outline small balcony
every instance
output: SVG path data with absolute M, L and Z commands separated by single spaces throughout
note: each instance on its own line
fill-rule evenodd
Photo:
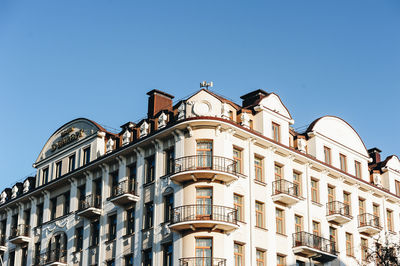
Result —
M 22 244 L 29 243 L 30 239 L 30 226 L 21 224 L 21 225 L 16 226 L 11 228 L 11 232 L 10 234 L 9 241 L 14 244 Z
M 272 183 L 272 198 L 274 202 L 280 202 L 290 206 L 294 204 L 303 199 L 300 194 L 299 188 L 298 185 L 286 180 L 282 179 L 278 180 L 277 180 Z
M 4 234 L 0 234 L 0 251 L 4 251 L 3 252 L 7 251 L 6 242 L 6 238 Z
M 78 215 L 85 217 L 89 219 L 95 218 L 101 215 L 102 214 L 101 205 L 101 196 L 95 195 L 89 195 L 85 197 L 85 199 L 79 201 Z
M 177 231 L 190 230 L 204 229 L 212 231 L 215 230 L 220 230 L 229 232 L 238 228 L 237 219 L 237 210 L 233 208 L 223 206 L 213 205 L 185 205 L 173 209 L 172 214 L 171 222 L 169 226 L 173 230 Z
M 179 265 L 182 266 L 226 266 L 226 259 L 221 258 L 207 257 L 190 257 L 188 258 L 183 258 L 179 259 Z
M 337 258 L 336 250 L 335 246 L 335 242 L 324 238 L 317 235 L 311 234 L 303 231 L 299 232 L 293 234 L 293 251 L 295 255 L 303 256 L 304 257 L 311 258 L 322 263 L 331 261 Z
M 350 214 L 350 206 L 341 202 L 337 201 L 333 201 L 326 204 L 327 216 L 327 220 L 330 222 L 334 222 L 338 224 L 343 224 L 349 222 L 353 218 Z
M 48 266 L 64 266 L 68 265 L 67 262 L 67 251 L 65 250 L 56 249 L 52 250 L 49 250 L 48 252 L 41 254 L 39 261 L 39 265 Z
M 115 204 L 120 206 L 124 206 L 139 201 L 139 197 L 136 192 L 137 190 L 137 182 L 132 181 L 128 180 L 125 180 L 120 182 L 119 181 L 118 185 L 114 186 L 111 191 L 111 197 L 110 195 L 109 201 L 110 201 Z
M 218 156 L 195 155 L 193 156 L 188 156 L 176 159 L 175 160 L 170 178 L 173 181 L 177 183 L 183 183 L 192 181 L 195 182 L 199 181 L 218 182 L 230 183 L 237 180 L 240 174 L 236 170 L 236 162 L 231 159 Z
M 380 221 L 379 217 L 372 214 L 366 213 L 358 215 L 358 229 L 360 233 L 362 233 L 370 235 L 374 235 L 378 233 L 383 229 L 380 225 Z

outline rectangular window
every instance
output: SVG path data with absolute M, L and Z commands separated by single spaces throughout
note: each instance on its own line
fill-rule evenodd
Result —
M 235 161 L 236 165 L 236 172 L 241 173 L 242 173 L 242 150 L 236 147 L 233 147 L 233 160 Z
M 276 208 L 276 232 L 280 234 L 285 234 L 285 215 L 283 210 Z
M 359 198 L 359 213 L 360 215 L 365 213 L 365 199 L 361 198 Z
M 330 202 L 334 202 L 335 200 L 335 187 L 334 187 L 330 185 L 328 185 L 328 190 L 327 188 L 328 194 L 328 203 Z M 334 207 L 333 204 L 332 207 Z
M 59 178 L 62 174 L 62 161 L 60 161 L 56 163 L 56 174 L 55 172 L 56 176 L 54 177 Z
M 256 266 L 264 266 L 266 265 L 265 256 L 265 251 L 260 249 L 256 249 Z
M 330 241 L 334 242 L 334 245 L 330 248 L 334 248 L 337 252 L 338 249 L 337 234 L 337 229 L 333 227 L 330 226 L 329 229 L 330 237 Z
M 127 219 L 126 217 L 126 235 L 132 235 L 135 231 L 135 209 L 133 208 L 126 210 Z
M 198 140 L 197 143 L 196 151 L 197 157 L 197 167 L 201 168 L 205 168 L 210 167 L 212 166 L 213 144 L 212 140 Z
M 396 195 L 399 196 L 400 196 L 400 181 L 395 180 L 395 185 Z
M 119 181 L 119 172 L 118 170 L 113 172 L 109 174 L 110 178 L 110 188 L 111 186 L 110 196 L 118 195 L 119 191 L 118 183 Z
M 111 241 L 115 239 L 116 237 L 117 218 L 117 215 L 115 214 L 108 217 L 108 241 Z
M 15 251 L 10 251 L 9 254 L 9 264 L 7 265 L 11 266 L 15 266 Z
M 303 217 L 298 215 L 295 215 L 295 232 L 298 233 L 302 231 L 303 231 Z
M 264 182 L 263 173 L 263 160 L 262 158 L 258 156 L 254 156 L 254 166 L 255 176 L 255 180 L 262 182 Z
M 99 232 L 100 234 L 100 226 L 99 221 L 93 221 L 91 224 L 90 229 L 91 227 L 91 236 L 90 246 L 93 247 L 98 245 L 99 243 L 100 237 Z
M 295 191 L 294 192 L 296 196 L 302 196 L 302 183 L 301 174 L 296 172 L 293 172 L 293 179 L 294 187 Z
M 107 260 L 106 263 L 107 266 L 115 266 L 115 260 L 113 259 L 109 259 L 111 260 Z
M 276 164 L 275 164 L 274 168 L 275 180 L 279 180 L 283 179 L 282 168 L 282 167 Z
M 344 191 L 343 194 L 343 200 L 344 198 L 343 203 L 345 204 L 349 207 L 347 207 L 348 209 L 348 214 L 351 215 L 351 193 Z
M 362 261 L 366 261 L 368 257 L 368 240 L 364 238 L 361 238 L 361 255 Z
M 144 210 L 144 219 L 143 226 L 144 224 L 144 229 L 148 229 L 153 227 L 153 211 L 154 207 L 153 202 L 147 202 L 149 203 L 145 203 Z
M 243 196 L 242 196 L 238 194 L 234 194 L 234 206 L 237 211 L 237 220 L 243 222 L 244 220 L 244 203 Z
M 373 215 L 379 218 L 380 216 L 380 208 L 378 204 L 374 203 L 373 204 Z
M 23 247 L 21 251 L 22 251 L 21 254 L 22 252 L 21 266 L 26 266 L 27 264 L 28 251 L 28 247 Z
M 52 198 L 51 200 L 50 198 L 51 214 L 51 220 L 55 219 L 57 216 L 56 212 L 57 208 L 57 198 Z
M 35 243 L 34 252 L 34 257 L 33 259 L 34 265 L 39 265 L 40 261 L 41 244 L 40 239 L 39 241 Z
M 393 223 L 393 211 L 391 210 L 387 210 L 387 225 L 388 231 L 393 232 L 394 232 Z
M 234 242 L 234 252 L 235 266 L 243 266 L 244 264 L 244 245 L 239 243 Z
M 197 219 L 208 219 L 211 217 L 212 213 L 212 197 L 213 193 L 212 188 L 204 187 L 197 187 L 196 190 L 196 215 Z
M 124 258 L 124 266 L 133 266 L 134 264 L 134 260 L 132 252 L 131 254 L 125 255 Z
M 331 149 L 325 146 L 324 147 L 324 157 L 325 163 L 330 164 L 331 164 Z
M 37 205 L 37 211 L 36 209 L 37 215 L 37 226 L 38 226 L 42 225 L 43 221 L 43 217 L 44 205 L 45 204 L 41 203 Z
M 209 258 L 213 257 L 213 253 L 212 248 L 213 250 L 212 243 L 213 242 L 212 238 L 196 238 L 195 241 L 195 257 L 199 258 L 198 263 L 200 265 L 208 265 L 209 261 L 208 262 Z
M 340 169 L 345 172 L 347 172 L 347 157 L 345 155 L 341 154 L 339 154 L 340 164 Z
M 320 223 L 316 221 L 312 221 L 313 231 L 313 235 L 320 236 Z
M 357 161 L 355 161 L 355 176 L 358 178 L 362 178 L 361 169 L 361 163 Z
M 44 184 L 48 183 L 49 179 L 49 168 L 47 167 L 43 169 L 42 172 L 42 184 Z
M 163 266 L 173 266 L 173 247 L 172 243 L 167 243 L 169 244 L 164 244 L 162 248 L 163 252 Z
M 75 239 L 76 243 L 75 244 L 76 248 L 75 251 L 78 252 L 76 251 L 81 251 L 83 248 L 83 227 L 77 227 L 75 230 Z
M 85 165 L 89 163 L 90 161 L 90 147 L 88 147 L 84 149 L 83 152 L 83 165 Z
M 169 222 L 171 220 L 173 207 L 174 203 L 174 196 L 173 194 L 169 194 L 164 197 L 164 222 Z
M 311 179 L 311 200 L 314 202 L 318 203 L 319 201 L 319 181 L 315 179 Z
M 137 170 L 136 163 L 132 164 L 133 165 L 128 166 L 129 174 L 129 191 L 134 192 L 132 193 L 136 195 L 136 191 L 137 187 L 136 185 L 137 181 Z
M 73 155 L 69 156 L 68 167 L 68 171 L 70 172 L 74 170 L 75 170 L 75 165 L 76 157 L 74 153 Z
M 273 140 L 277 141 L 275 142 L 280 142 L 280 125 L 278 124 L 273 122 L 272 125 Z
M 354 252 L 353 251 L 353 235 L 349 233 L 346 232 L 346 255 L 349 256 L 353 256 Z
M 145 161 L 145 180 L 145 184 L 153 182 L 155 178 L 155 156 L 153 155 L 151 156 L 146 158 Z
M 264 203 L 257 201 L 255 202 L 256 220 L 256 227 L 264 228 Z
M 63 215 L 66 215 L 70 213 L 70 191 L 69 191 L 63 194 Z
M 171 148 L 165 151 L 165 168 L 166 166 L 165 173 L 166 175 L 171 174 L 172 174 L 174 170 L 175 156 L 175 151 L 174 147 Z
M 286 257 L 285 255 L 277 254 L 277 266 L 286 266 Z
M 152 250 L 151 248 L 149 249 L 143 250 L 142 255 L 142 259 L 143 261 L 142 266 L 152 266 Z

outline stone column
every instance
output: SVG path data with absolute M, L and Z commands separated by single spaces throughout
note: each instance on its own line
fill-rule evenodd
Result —
M 124 257 L 123 250 L 123 246 L 124 224 L 125 221 L 124 216 L 124 211 L 126 211 L 122 208 L 117 208 L 117 220 L 116 231 L 115 252 L 116 255 L 115 260 L 115 265 L 123 265 L 123 255 Z M 118 156 L 117 159 L 119 164 L 119 168 L 118 172 L 119 176 L 119 182 L 129 179 L 128 178 L 126 174 L 126 158 L 122 156 Z

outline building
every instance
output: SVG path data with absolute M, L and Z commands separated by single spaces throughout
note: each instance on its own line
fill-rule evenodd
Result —
M 206 89 L 202 89 L 192 96 L 173 105 L 173 96 L 155 89 L 148 93 L 148 117 L 137 123 L 129 122 L 121 126 L 121 133 L 109 132 L 95 122 L 82 118 L 67 123 L 55 131 L 47 141 L 34 164 L 38 174 L 1 191 L 0 200 L 0 252 L 5 265 L 177 265 L 184 266 L 213 265 L 311 265 L 321 263 L 330 265 L 355 265 L 364 259 L 366 249 L 378 235 L 388 234 L 396 238 L 400 228 L 400 159 L 394 155 L 381 161 L 379 148 L 367 149 L 357 132 L 347 123 L 338 117 L 326 116 L 316 120 L 303 132 L 297 132 L 290 126 L 295 122 L 278 95 L 259 90 L 243 95 L 241 105 L 232 102 Z

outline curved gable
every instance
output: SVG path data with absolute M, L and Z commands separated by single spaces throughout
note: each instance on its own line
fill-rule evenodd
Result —
M 65 149 L 74 143 L 91 135 L 100 131 L 106 132 L 106 130 L 97 123 L 85 118 L 79 118 L 69 122 L 65 124 L 55 131 L 47 141 L 40 153 L 35 163 L 36 164 L 54 154 Z
M 264 107 L 280 114 L 289 119 L 292 119 L 292 117 L 289 112 L 288 110 L 281 100 L 279 96 L 274 93 L 270 93 L 270 94 L 262 99 L 259 104 Z
M 395 155 L 392 155 L 390 159 L 386 162 L 385 166 L 393 170 L 398 171 L 400 172 L 400 162 L 399 158 Z
M 342 119 L 338 117 L 330 116 L 325 116 L 316 120 L 311 124 L 307 130 L 307 132 L 314 131 L 319 133 L 359 153 L 367 157 L 370 157 L 364 143 L 359 135 L 347 122 Z

